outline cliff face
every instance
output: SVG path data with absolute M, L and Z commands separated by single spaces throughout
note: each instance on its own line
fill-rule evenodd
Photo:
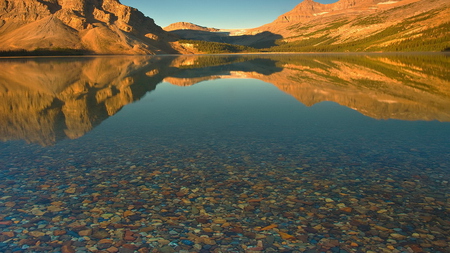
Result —
M 151 18 L 146 17 L 136 9 L 123 5 L 117 0 L 0 0 L 0 50 L 16 50 L 20 49 L 31 50 L 38 48 L 52 49 L 57 48 L 83 49 L 102 54 L 145 54 L 172 53 L 176 52 L 170 44 L 173 38 L 155 24 Z

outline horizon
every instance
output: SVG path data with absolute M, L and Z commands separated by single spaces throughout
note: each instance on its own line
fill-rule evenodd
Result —
M 246 0 L 248 1 L 236 0 L 221 1 L 215 0 L 194 0 L 190 1 L 180 0 L 155 1 L 121 0 L 122 4 L 136 8 L 145 15 L 153 19 L 157 25 L 164 27 L 177 22 L 188 22 L 207 27 L 223 29 L 242 29 L 258 27 L 272 22 L 279 16 L 293 9 L 296 5 L 300 4 L 303 0 L 285 0 L 281 3 L 277 1 L 269 0 Z M 339 0 L 316 0 L 314 1 L 324 4 L 336 3 Z

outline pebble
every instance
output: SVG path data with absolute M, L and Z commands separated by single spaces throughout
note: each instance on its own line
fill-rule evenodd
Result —
M 2 169 L 0 208 L 0 252 L 9 252 L 13 250 L 68 253 L 81 252 L 270 252 L 446 252 L 450 235 L 448 184 L 441 183 L 449 180 L 446 160 L 435 161 L 438 165 L 428 170 L 413 162 L 388 160 L 389 154 L 376 153 L 370 163 L 348 155 L 349 150 L 335 150 L 332 156 L 321 150 L 321 146 L 312 142 L 299 148 L 288 148 L 286 143 L 275 143 L 269 146 L 256 143 L 248 143 L 243 139 L 222 149 L 214 143 L 192 150 L 184 148 L 186 144 L 180 143 L 180 148 L 166 147 L 155 139 L 150 148 L 136 149 L 120 144 L 116 148 L 123 152 L 122 156 L 109 147 L 85 153 L 76 158 L 76 154 L 61 154 L 61 159 L 33 163 L 17 158 L 8 163 L 22 164 L 23 170 Z M 108 158 L 94 152 L 112 152 Z M 239 146 L 239 152 L 229 151 Z M 35 177 L 43 172 L 45 176 Z

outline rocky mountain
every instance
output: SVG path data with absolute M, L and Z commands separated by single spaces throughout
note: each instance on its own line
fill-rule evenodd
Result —
M 441 51 L 450 46 L 450 2 L 446 0 L 341 0 L 332 4 L 322 4 L 309 0 L 304 0 L 292 10 L 282 15 L 271 23 L 249 30 L 250 33 L 269 32 L 280 35 L 284 38 L 278 42 L 279 46 L 276 51 Z
M 145 16 L 136 9 L 123 5 L 117 0 L 0 0 L 0 50 L 13 50 L 58 49 L 75 49 L 100 54 L 143 54 L 176 53 L 171 43 L 175 39 L 156 25 L 152 19 Z

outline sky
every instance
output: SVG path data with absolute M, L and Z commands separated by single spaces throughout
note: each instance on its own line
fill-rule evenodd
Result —
M 303 0 L 119 0 L 123 4 L 136 8 L 155 21 L 157 25 L 164 27 L 176 22 L 190 22 L 198 25 L 223 29 L 254 28 L 274 21 L 277 17 L 291 10 Z M 338 0 L 314 0 L 324 4 L 336 2 Z

